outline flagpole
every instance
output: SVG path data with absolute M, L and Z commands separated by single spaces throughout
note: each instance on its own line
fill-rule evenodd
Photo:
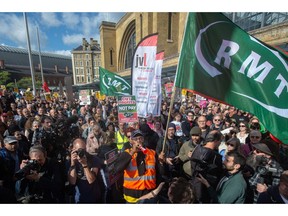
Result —
M 181 52 L 182 50 L 184 35 L 186 31 L 187 25 L 188 20 L 189 12 L 187 12 L 185 28 L 184 29 L 182 37 L 182 41 L 180 50 L 180 54 L 178 60 L 177 69 L 176 67 L 176 72 L 173 85 L 171 98 L 170 105 L 166 127 L 164 139 L 162 147 L 162 152 L 161 152 L 164 156 L 164 150 L 167 138 L 167 136 L 168 126 L 170 121 L 171 111 L 173 107 L 173 105 L 175 98 L 175 94 L 176 88 L 175 84 L 177 79 L 178 72 L 179 60 L 182 52 Z
M 23 12 L 24 19 L 26 30 L 27 42 L 28 52 L 30 67 L 31 74 L 32 80 L 33 94 L 35 97 L 36 93 L 36 87 L 35 83 L 34 68 L 33 61 L 31 52 L 30 39 L 29 35 L 28 24 L 26 14 L 27 13 Z
M 18 89 L 17 83 L 15 78 L 14 80 L 16 89 L 17 87 Z
M 41 71 L 42 85 L 43 87 L 44 81 L 44 77 L 43 73 L 42 60 L 41 56 L 40 41 L 39 36 L 38 27 L 36 28 L 37 32 L 37 39 L 38 45 L 39 55 L 40 67 Z

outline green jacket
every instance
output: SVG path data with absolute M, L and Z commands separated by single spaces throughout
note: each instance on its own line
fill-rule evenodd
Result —
M 186 174 L 190 176 L 192 175 L 191 166 L 190 158 L 188 156 L 189 151 L 193 151 L 193 150 L 196 146 L 193 142 L 192 144 L 192 140 L 188 140 L 190 141 L 186 141 L 181 147 L 179 151 L 179 158 L 183 163 L 183 169 Z
M 208 188 L 208 191 L 212 199 L 213 204 L 214 203 L 229 204 L 240 203 L 244 203 L 246 195 L 247 185 L 247 184 L 243 176 L 241 171 L 237 173 L 228 177 L 228 180 L 223 183 L 220 187 L 219 189 L 218 188 L 222 178 L 218 184 L 217 189 L 218 189 L 217 191 L 211 187 Z

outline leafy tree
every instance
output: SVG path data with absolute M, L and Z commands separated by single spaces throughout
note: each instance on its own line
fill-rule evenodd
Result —
M 17 85 L 19 89 L 21 88 L 25 89 L 29 88 L 33 89 L 32 80 L 32 78 L 30 77 L 25 77 L 21 78 L 18 82 L 17 80 Z M 35 78 L 35 81 L 36 89 L 39 88 L 41 88 L 42 84 L 42 81 L 41 83 L 40 79 Z
M 10 73 L 6 71 L 1 71 L 0 74 L 0 85 L 4 85 L 9 81 L 10 77 Z

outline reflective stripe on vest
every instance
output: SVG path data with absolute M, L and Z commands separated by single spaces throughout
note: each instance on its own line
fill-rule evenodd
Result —
M 117 131 L 116 134 L 116 144 L 118 149 L 121 150 L 123 147 L 124 143 L 128 142 L 129 141 L 127 137 L 124 135 L 122 136 L 120 133 L 120 131 Z
M 137 167 L 136 157 L 134 154 L 127 169 L 124 170 L 124 182 L 123 186 L 128 189 L 137 190 L 142 190 L 149 189 L 147 190 L 154 189 L 156 186 L 156 171 L 155 166 L 156 162 L 155 155 L 155 151 L 150 149 L 148 149 L 145 159 L 146 169 L 146 171 L 144 175 L 140 176 L 139 175 Z M 127 149 L 126 152 L 129 152 L 129 149 Z

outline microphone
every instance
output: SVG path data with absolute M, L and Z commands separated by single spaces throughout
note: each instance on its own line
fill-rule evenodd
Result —
M 139 149 L 145 154 L 147 154 L 148 150 L 145 148 L 141 146 L 138 146 Z

